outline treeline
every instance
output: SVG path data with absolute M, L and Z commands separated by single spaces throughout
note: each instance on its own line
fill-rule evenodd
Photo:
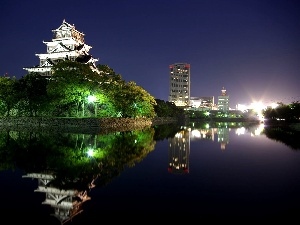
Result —
M 55 117 L 128 117 L 133 118 L 144 117 L 148 118 L 161 117 L 173 117 L 182 114 L 183 110 L 179 108 L 173 103 L 167 102 L 153 97 L 144 89 L 132 81 L 127 82 L 123 80 L 120 74 L 116 74 L 113 69 L 106 65 L 96 65 L 101 72 L 100 75 L 92 71 L 88 65 L 70 61 L 63 61 L 53 66 L 52 69 L 53 74 L 48 77 L 42 76 L 37 73 L 29 73 L 20 79 L 4 77 L 0 77 L 0 116 L 5 117 L 23 116 L 38 117 L 42 116 Z
M 290 122 L 296 122 L 300 120 L 300 102 L 298 101 L 296 101 L 289 104 L 278 103 L 278 106 L 275 108 L 268 108 L 263 111 L 264 118 L 271 121 L 275 120 L 279 120 Z

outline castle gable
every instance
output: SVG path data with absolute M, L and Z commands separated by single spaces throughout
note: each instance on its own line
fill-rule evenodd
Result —
M 39 66 L 41 67 L 51 67 L 55 64 L 49 59 L 47 59 L 44 63 Z
M 71 49 L 64 45 L 65 44 L 60 43 L 55 47 L 57 48 L 55 48 L 50 52 L 53 53 L 58 53 L 62 52 L 71 51 Z
M 75 26 L 68 23 L 64 20 L 63 21 L 62 25 L 58 28 L 52 31 L 54 34 L 53 39 L 60 39 L 71 38 L 79 42 L 84 43 L 84 34 L 75 29 Z

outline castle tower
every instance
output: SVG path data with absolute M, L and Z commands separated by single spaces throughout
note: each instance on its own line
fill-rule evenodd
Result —
M 75 29 L 75 26 L 70 24 L 63 20 L 62 24 L 56 29 L 52 30 L 53 34 L 52 41 L 43 41 L 43 43 L 47 45 L 47 53 L 35 54 L 39 59 L 39 65 L 31 67 L 27 67 L 23 68 L 29 72 L 35 72 L 45 76 L 49 76 L 52 74 L 51 70 L 52 66 L 61 61 L 68 60 L 74 61 L 82 63 L 89 65 L 91 69 L 99 74 L 100 72 L 97 68 L 95 64 L 98 60 L 93 58 L 89 53 L 89 52 L 92 47 L 84 43 L 84 34 Z

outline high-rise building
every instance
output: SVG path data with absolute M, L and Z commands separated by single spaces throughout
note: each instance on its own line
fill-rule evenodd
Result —
M 94 63 L 99 59 L 94 59 L 89 52 L 92 47 L 84 43 L 84 34 L 75 29 L 75 26 L 70 24 L 63 20 L 63 22 L 59 28 L 52 30 L 53 34 L 52 41 L 43 41 L 43 43 L 47 45 L 47 53 L 41 54 L 36 54 L 39 58 L 39 65 L 31 67 L 27 67 L 23 68 L 29 72 L 35 72 L 40 74 L 44 76 L 49 76 L 53 73 L 51 72 L 52 66 L 59 62 L 66 60 L 74 61 L 82 63 L 89 65 L 91 69 L 99 74 L 100 72 Z
M 168 100 L 169 102 L 173 102 L 176 106 L 185 107 L 191 106 L 190 105 L 190 64 L 184 63 L 176 63 L 169 66 L 170 72 L 169 92 L 169 96 Z
M 221 95 L 219 96 L 218 97 L 218 109 L 219 111 L 228 112 L 229 110 L 229 95 L 227 95 L 226 91 L 227 90 L 223 87 L 221 91 Z

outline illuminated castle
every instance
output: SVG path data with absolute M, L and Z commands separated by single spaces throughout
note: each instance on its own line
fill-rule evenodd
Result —
M 82 63 L 89 65 L 91 69 L 99 74 L 100 72 L 97 68 L 95 64 L 98 60 L 93 58 L 89 53 L 89 52 L 92 47 L 84 43 L 84 34 L 75 29 L 75 26 L 70 24 L 63 20 L 63 22 L 59 28 L 52 30 L 53 36 L 52 41 L 43 41 L 43 43 L 47 45 L 47 53 L 41 54 L 34 54 L 39 57 L 39 65 L 31 67 L 27 67 L 23 68 L 29 72 L 35 72 L 45 76 L 49 76 L 52 74 L 51 70 L 52 66 L 59 62 L 66 60 L 74 61 Z

